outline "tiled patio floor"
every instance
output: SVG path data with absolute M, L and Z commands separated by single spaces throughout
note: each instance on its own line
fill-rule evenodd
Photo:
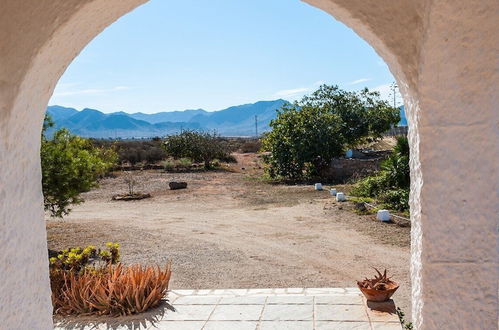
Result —
M 284 330 L 369 329 L 373 330 L 384 329 L 388 330 L 401 329 L 393 301 L 385 303 L 367 303 L 357 288 L 321 288 L 311 289 L 289 288 L 287 289 L 247 289 L 225 290 L 175 290 L 169 293 L 170 305 L 165 305 L 143 315 L 97 322 L 83 319 L 68 321 L 56 324 L 56 329 L 149 329 L 172 330 L 265 330 L 275 329 Z

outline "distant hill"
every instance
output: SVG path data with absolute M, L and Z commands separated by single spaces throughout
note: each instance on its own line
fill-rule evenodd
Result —
M 58 112 L 59 107 L 54 111 L 52 106 L 48 106 L 47 113 L 53 117 L 55 123 L 55 127 L 47 132 L 49 135 L 54 129 L 67 128 L 73 133 L 83 137 L 104 138 L 138 138 L 160 136 L 176 133 L 182 129 L 200 129 L 199 123 L 177 122 L 176 123 L 168 122 L 153 124 L 146 121 L 139 120 L 132 118 L 126 114 L 120 113 L 105 114 L 95 109 L 83 109 L 81 112 L 71 108 L 66 108 L 72 115 L 62 115 Z
M 209 112 L 201 109 L 169 112 L 163 112 L 152 114 L 136 113 L 130 114 L 123 112 L 118 112 L 107 114 L 95 109 L 84 109 L 80 111 L 70 108 L 55 105 L 47 107 L 47 113 L 51 115 L 55 122 L 55 129 L 65 127 L 75 134 L 85 137 L 104 138 L 144 138 L 178 133 L 181 129 L 208 130 L 216 130 L 219 134 L 227 136 L 251 136 L 255 134 L 255 115 L 258 119 L 258 127 L 260 133 L 269 129 L 268 125 L 270 121 L 276 117 L 276 110 L 288 101 L 282 100 L 264 101 L 232 107 L 218 111 Z
M 200 109 L 195 110 L 174 111 L 170 112 L 161 112 L 153 114 L 137 113 L 127 114 L 131 117 L 135 119 L 142 120 L 146 121 L 150 123 L 171 122 L 186 122 L 196 115 L 208 113 L 207 111 Z
M 230 107 L 223 110 L 198 114 L 190 119 L 190 122 L 198 123 L 203 127 L 213 130 L 217 130 L 220 134 L 232 136 L 251 136 L 255 134 L 255 116 L 257 116 L 258 128 L 260 133 L 269 130 L 269 124 L 272 119 L 276 118 L 276 110 L 282 107 L 287 101 L 280 99 L 273 101 L 260 101 L 255 103 Z
M 48 107 L 51 116 L 54 121 L 60 121 L 68 118 L 78 113 L 76 109 L 64 107 L 56 105 L 52 106 Z

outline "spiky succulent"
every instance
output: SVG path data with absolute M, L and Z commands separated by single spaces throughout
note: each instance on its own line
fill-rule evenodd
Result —
M 381 290 L 386 290 L 390 288 L 396 282 L 394 282 L 390 279 L 392 278 L 387 276 L 387 270 L 385 269 L 383 273 L 383 275 L 378 269 L 374 268 L 374 269 L 377 273 L 377 275 L 373 276 L 375 277 L 370 279 L 366 278 L 362 281 L 357 281 L 357 283 L 360 287 L 368 289 Z

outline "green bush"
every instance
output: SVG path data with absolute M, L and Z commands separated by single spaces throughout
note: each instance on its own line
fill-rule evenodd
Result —
M 373 176 L 364 178 L 357 182 L 352 188 L 351 193 L 353 196 L 364 197 L 375 197 L 386 188 L 386 177 L 383 175 L 379 175 L 377 176 Z
M 56 257 L 52 257 L 49 259 L 51 271 L 69 271 L 75 273 L 79 273 L 87 268 L 92 266 L 100 262 L 107 264 L 115 264 L 120 260 L 119 243 L 107 242 L 106 245 L 107 249 L 96 249 L 96 247 L 90 245 L 84 248 L 78 247 L 76 248 L 66 249 L 60 252 Z
M 193 161 L 189 158 L 185 157 L 176 160 L 171 158 L 167 160 L 163 163 L 164 169 L 167 171 L 185 171 L 190 170 L 193 165 Z
M 409 154 L 409 148 L 408 139 L 405 137 L 398 137 L 396 146 L 395 146 L 392 154 L 381 164 L 381 168 L 387 180 L 386 185 L 390 187 L 399 188 L 410 188 L 410 177 Z
M 409 160 L 409 147 L 407 138 L 402 137 L 397 139 L 397 143 L 391 156 L 381 164 L 381 171 L 375 176 L 367 177 L 362 179 L 355 184 L 351 191 L 352 196 L 367 197 L 372 197 L 376 198 L 390 208 L 401 211 L 409 210 L 410 173 Z
M 167 159 L 163 164 L 165 170 L 167 171 L 171 171 L 175 169 L 176 164 L 174 160 L 172 159 Z
M 116 152 L 112 149 L 95 147 L 89 140 L 74 135 L 65 129 L 58 130 L 50 140 L 44 136 L 45 130 L 52 125 L 50 118 L 46 118 L 42 135 L 40 152 L 42 173 L 42 186 L 45 210 L 48 210 L 52 216 L 62 217 L 70 212 L 70 205 L 82 203 L 80 193 L 88 191 L 97 184 L 97 179 L 105 174 L 115 165 L 117 158 Z
M 282 178 L 296 180 L 320 175 L 322 170 L 326 168 L 332 158 L 342 155 L 345 149 L 366 141 L 369 138 L 378 138 L 394 124 L 399 121 L 399 111 L 389 106 L 387 102 L 380 99 L 379 93 L 365 89 L 359 92 L 350 92 L 342 90 L 335 86 L 322 85 L 312 94 L 293 104 L 285 104 L 277 113 L 277 118 L 270 122 L 271 131 L 265 134 L 262 139 L 262 149 L 271 153 L 266 158 L 268 174 L 273 178 Z
M 180 158 L 177 162 L 177 166 L 182 169 L 186 170 L 191 168 L 192 164 L 192 160 L 190 158 L 184 157 L 182 158 Z
M 205 168 L 211 168 L 211 162 L 215 159 L 223 159 L 229 157 L 231 151 L 228 143 L 223 139 L 214 133 L 191 131 L 187 130 L 177 135 L 169 136 L 164 143 L 164 147 L 166 154 L 176 159 L 189 158 L 191 161 L 204 163 Z
M 388 190 L 384 192 L 379 195 L 379 199 L 390 208 L 401 211 L 409 210 L 409 189 L 397 189 L 395 190 Z

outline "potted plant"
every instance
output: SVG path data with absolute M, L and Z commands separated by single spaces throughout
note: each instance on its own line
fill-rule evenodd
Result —
M 387 276 L 387 270 L 385 269 L 383 275 L 378 269 L 374 268 L 378 274 L 374 276 L 375 277 L 370 279 L 366 278 L 362 281 L 357 281 L 357 285 L 368 301 L 372 301 L 381 302 L 389 300 L 398 288 L 399 286 L 396 282 L 392 281 L 390 277 Z

